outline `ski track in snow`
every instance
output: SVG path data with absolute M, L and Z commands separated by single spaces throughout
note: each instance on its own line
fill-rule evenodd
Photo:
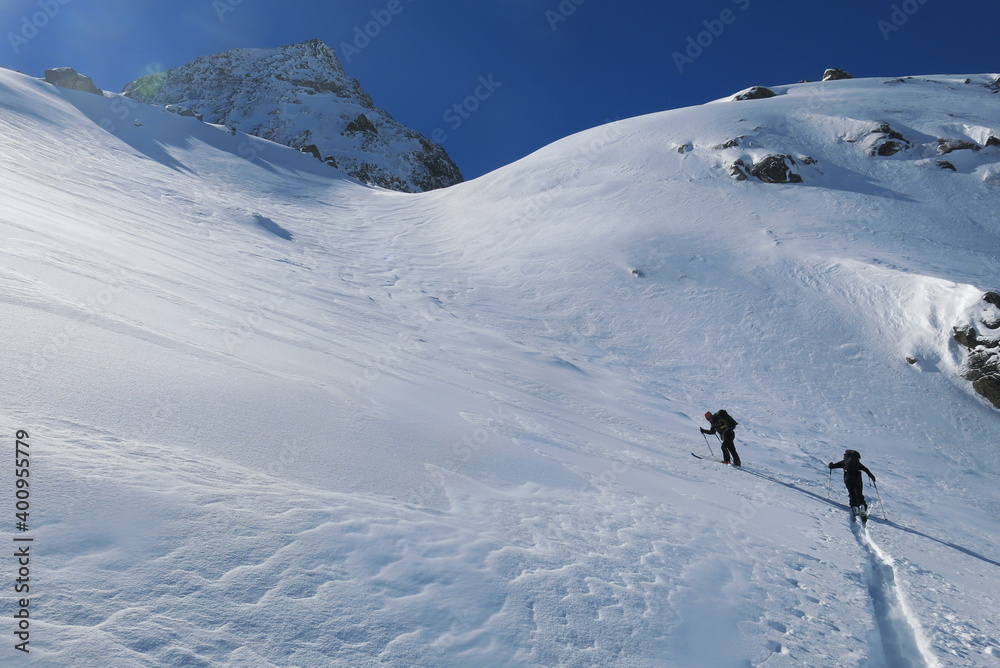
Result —
M 873 539 L 867 527 L 862 527 L 852 519 L 852 529 L 866 553 L 868 562 L 865 568 L 869 594 L 877 627 L 878 645 L 872 648 L 873 657 L 881 655 L 884 668 L 940 668 L 940 664 L 931 651 L 923 629 L 908 603 L 892 559 Z

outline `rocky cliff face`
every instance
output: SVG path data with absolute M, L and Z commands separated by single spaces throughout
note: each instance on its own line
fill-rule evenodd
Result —
M 462 181 L 461 173 L 442 148 L 415 131 L 405 128 L 377 106 L 356 80 L 347 76 L 333 50 L 318 39 L 273 49 L 235 49 L 196 60 L 181 67 L 144 77 L 128 84 L 121 93 L 138 101 L 160 105 L 180 105 L 202 115 L 206 122 L 223 125 L 305 151 L 364 182 L 399 191 L 416 192 L 446 187 Z
M 1000 409 L 1000 340 L 997 336 L 1000 325 L 1000 294 L 993 292 L 986 292 L 979 303 L 973 307 L 975 325 L 966 324 L 952 328 L 954 339 L 965 348 L 966 354 L 964 377 L 971 382 L 974 389 L 993 404 L 996 408 Z M 981 328 L 988 330 L 985 335 L 980 332 Z

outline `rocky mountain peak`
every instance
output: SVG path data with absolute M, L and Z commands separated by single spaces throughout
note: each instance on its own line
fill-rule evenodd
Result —
M 404 127 L 376 105 L 360 84 L 345 73 L 334 50 L 317 38 L 301 43 L 276 48 L 234 49 L 195 60 L 183 66 L 143 77 L 127 85 L 121 93 L 135 100 L 158 105 L 180 105 L 202 115 L 206 122 L 223 125 L 302 150 L 367 183 L 405 192 L 425 191 L 448 186 L 463 181 L 458 169 L 443 149 L 417 132 Z

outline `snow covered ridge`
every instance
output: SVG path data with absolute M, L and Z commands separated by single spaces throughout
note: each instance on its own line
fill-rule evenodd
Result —
M 405 192 L 421 192 L 449 186 L 464 180 L 445 150 L 419 133 L 402 126 L 386 112 L 378 108 L 357 81 L 347 76 L 333 50 L 317 39 L 303 43 L 270 49 L 235 49 L 197 59 L 185 65 L 141 78 L 127 85 L 121 93 L 137 101 L 160 105 L 179 105 L 202 115 L 206 122 L 224 125 L 247 134 L 262 137 L 306 152 L 365 183 Z
M 1000 129 L 993 127 L 958 125 L 950 129 L 947 136 L 930 136 L 912 127 L 907 135 L 883 120 L 865 121 L 852 118 L 836 141 L 856 144 L 869 157 L 888 157 L 905 152 L 900 158 L 912 160 L 952 171 L 959 170 L 952 159 L 944 160 L 941 156 L 963 151 L 975 152 L 987 147 L 1000 147 Z M 803 183 L 804 168 L 816 165 L 816 159 L 806 155 L 775 154 L 756 151 L 751 157 L 744 153 L 727 164 L 727 172 L 735 179 L 741 181 L 753 177 L 768 183 Z M 1000 76 L 989 75 L 974 82 L 971 77 L 956 79 L 903 77 L 882 80 L 882 84 L 890 86 L 921 84 L 933 83 L 953 86 L 957 84 L 994 93 L 1000 92 Z M 726 99 L 731 102 L 766 100 L 792 91 L 791 85 L 773 89 L 762 86 L 752 86 Z M 765 129 L 758 127 L 751 133 L 729 138 L 714 149 L 747 148 L 766 148 L 766 143 L 755 137 L 755 132 Z M 850 79 L 850 75 L 837 70 L 826 70 L 823 83 Z M 984 156 L 978 162 L 981 166 L 996 163 L 992 156 Z M 988 170 L 983 175 L 984 180 L 996 179 L 995 171 Z M 808 85 L 810 94 L 815 95 L 817 90 L 812 82 L 803 82 Z M 823 173 L 820 166 L 807 170 L 817 175 Z M 964 155 L 958 158 L 964 165 L 972 162 Z M 683 154 L 687 147 L 682 144 L 677 150 Z M 831 76 L 830 72 L 842 72 Z

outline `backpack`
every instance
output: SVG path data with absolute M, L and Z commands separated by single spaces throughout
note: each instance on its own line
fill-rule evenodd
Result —
M 729 415 L 727 411 L 721 409 L 714 415 L 722 431 L 735 429 L 738 424 L 738 422 Z
M 860 464 L 860 453 L 855 450 L 846 450 L 844 454 L 844 467 L 845 471 L 855 471 L 859 470 Z

